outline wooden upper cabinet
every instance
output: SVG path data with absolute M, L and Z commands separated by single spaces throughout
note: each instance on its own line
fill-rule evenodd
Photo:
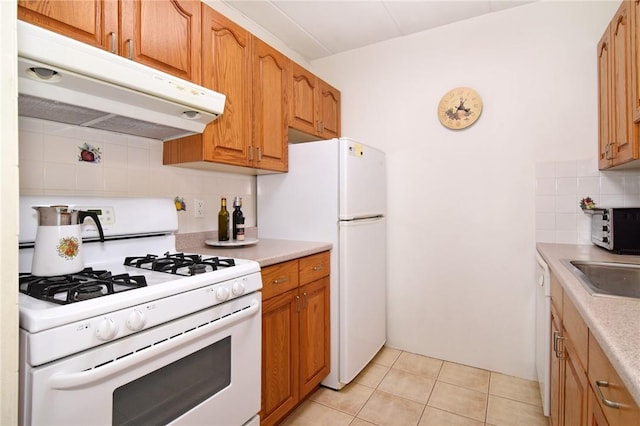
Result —
M 599 114 L 599 148 L 598 163 L 599 169 L 607 169 L 611 164 L 612 155 L 611 148 L 612 144 L 610 122 L 611 90 L 610 86 L 611 80 L 609 73 L 610 55 L 610 31 L 606 30 L 598 44 L 598 92 Z
M 632 54 L 631 75 L 632 88 L 633 118 L 636 123 L 640 122 L 640 38 L 640 0 L 636 0 L 630 5 L 631 9 L 631 50 Z
M 210 8 L 203 6 L 202 61 L 202 80 L 204 86 L 226 95 L 225 112 L 217 119 L 208 125 L 203 138 L 207 142 L 204 147 L 204 159 L 210 161 L 219 161 L 225 163 L 251 167 L 250 153 L 251 145 L 252 50 L 250 33 Z
M 68 1 L 50 0 L 39 0 L 35 1 L 19 0 L 18 5 L 18 18 L 23 20 L 80 41 L 112 52 L 189 81 L 200 83 L 200 74 L 201 4 L 199 0 L 75 0 Z
M 53 0 L 18 0 L 17 15 L 19 19 L 33 24 L 93 46 L 112 51 L 116 54 L 117 46 L 118 22 L 118 0 L 105 0 L 85 1 L 71 0 L 67 1 Z
M 288 114 L 286 94 L 287 76 L 289 60 L 282 54 L 256 37 L 253 37 L 253 144 L 252 158 L 257 168 L 278 171 L 288 171 L 288 135 L 287 130 Z
M 316 134 L 319 120 L 318 115 L 320 110 L 316 107 L 319 103 L 318 95 L 319 93 L 317 77 L 291 60 L 291 81 L 290 85 L 291 95 L 289 96 L 290 114 L 290 118 L 289 125 L 296 129 L 309 134 Z
M 206 127 L 204 133 L 164 142 L 163 164 L 181 164 L 192 163 L 192 167 L 231 170 L 226 166 L 235 166 L 274 171 L 287 171 L 288 161 L 287 108 L 285 87 L 287 80 L 288 58 L 214 10 L 202 4 L 202 85 L 226 95 L 225 109 L 222 115 Z
M 611 61 L 612 93 L 614 106 L 611 124 L 613 132 L 614 154 L 613 165 L 623 163 L 634 158 L 635 147 L 633 143 L 633 123 L 632 108 L 631 85 L 631 10 L 629 2 L 623 2 L 613 20 L 611 32 Z
M 638 41 L 638 2 L 623 1 L 598 44 L 599 142 L 599 168 L 604 169 L 629 163 L 630 161 L 639 159 L 638 126 L 634 121 L 640 118 L 640 105 L 638 94 L 640 83 L 638 79 L 638 49 L 640 45 Z
M 136 0 L 120 0 L 121 16 L 120 54 L 138 62 L 146 64 L 154 68 L 193 82 L 200 83 L 201 58 L 201 4 L 199 0 L 148 0 L 144 1 Z
M 328 139 L 340 136 L 340 92 L 301 66 L 291 61 L 290 76 L 288 87 L 289 95 L 289 125 L 292 129 L 310 136 L 314 139 Z M 304 136 L 294 133 L 299 141 L 310 140 Z
M 335 88 L 323 81 L 319 79 L 320 99 L 321 121 L 321 136 L 328 139 L 340 136 L 340 125 L 341 121 L 340 116 L 341 112 L 340 107 L 340 92 Z

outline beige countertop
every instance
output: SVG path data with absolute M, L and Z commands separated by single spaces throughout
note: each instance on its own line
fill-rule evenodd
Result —
M 195 233 L 191 234 L 180 234 L 176 235 L 176 247 L 179 251 L 224 257 L 229 257 L 247 259 L 256 261 L 263 267 L 282 262 L 314 254 L 331 249 L 333 244 L 326 242 L 315 242 L 271 239 L 266 239 L 258 238 L 258 244 L 239 247 L 216 247 L 205 244 L 205 241 L 211 239 L 215 240 L 216 236 L 215 233 Z M 246 238 L 255 238 L 255 236 L 248 233 Z
M 640 264 L 640 256 L 617 255 L 592 245 L 582 245 L 539 243 L 536 247 L 562 285 L 565 292 L 582 315 L 589 329 L 600 345 L 638 405 L 640 405 L 640 299 L 600 296 L 592 296 L 566 266 L 561 263 L 561 259 L 576 260 L 594 260 L 624 262 Z

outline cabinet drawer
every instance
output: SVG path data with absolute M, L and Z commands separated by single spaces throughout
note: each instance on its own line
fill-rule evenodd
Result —
M 293 260 L 266 267 L 262 269 L 262 277 L 263 285 L 262 296 L 263 300 L 269 299 L 269 298 L 287 291 L 298 287 L 299 283 L 298 274 L 298 260 Z
M 596 395 L 596 399 L 609 424 L 614 425 L 636 425 L 640 424 L 640 409 L 631 396 L 620 378 L 615 371 L 608 359 L 591 333 L 589 333 L 589 349 L 588 376 L 590 384 Z M 603 398 L 621 404 L 620 408 L 613 408 L 604 404 L 598 394 L 598 386 Z M 596 385 L 596 381 L 600 381 L 600 386 Z M 607 385 L 602 384 L 607 381 Z
M 586 370 L 587 366 L 588 348 L 588 329 L 581 316 L 571 301 L 569 297 L 563 297 L 563 303 L 562 324 L 567 336 L 571 341 L 576 353 L 578 359 L 581 364 L 583 369 Z
M 329 251 L 327 251 L 299 259 L 299 268 L 300 284 L 303 285 L 314 281 L 318 279 L 329 275 L 330 271 L 330 256 Z

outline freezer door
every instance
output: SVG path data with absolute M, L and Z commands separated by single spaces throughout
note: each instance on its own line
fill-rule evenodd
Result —
M 339 219 L 349 219 L 386 214 L 386 175 L 385 154 L 381 151 L 347 138 L 340 138 L 339 156 L 340 190 Z
M 386 220 L 382 218 L 340 222 L 339 253 L 340 330 L 339 379 L 342 383 L 349 383 L 367 364 L 385 343 L 386 339 Z

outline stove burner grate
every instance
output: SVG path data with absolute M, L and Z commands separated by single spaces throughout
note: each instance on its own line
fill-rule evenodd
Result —
M 157 255 L 149 254 L 145 256 L 125 257 L 124 265 L 150 270 L 163 272 L 177 275 L 190 276 L 202 273 L 211 272 L 222 268 L 235 266 L 235 262 L 233 258 L 204 257 L 197 254 L 171 253 L 166 252 L 163 258 Z
M 63 305 L 117 293 L 146 286 L 146 280 L 144 276 L 131 276 L 127 274 L 113 275 L 108 271 L 86 268 L 78 273 L 58 276 L 44 277 L 34 276 L 30 274 L 19 274 L 19 288 L 20 292 L 39 299 Z

